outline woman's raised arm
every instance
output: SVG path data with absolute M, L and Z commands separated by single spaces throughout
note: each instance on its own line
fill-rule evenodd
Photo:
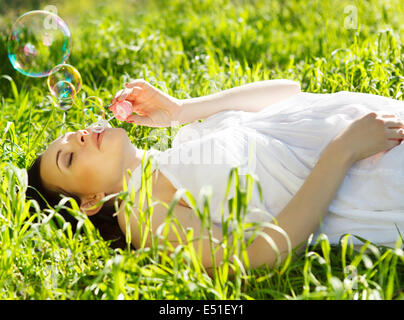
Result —
M 142 79 L 137 79 L 125 85 L 126 89 L 119 91 L 111 102 L 127 100 L 131 103 L 134 114 L 130 115 L 125 121 L 152 127 L 166 127 L 180 125 L 198 120 L 203 119 L 221 111 L 230 110 L 240 110 L 250 112 L 257 112 L 270 105 L 300 92 L 300 87 L 299 83 L 289 80 L 267 80 L 255 82 L 224 90 L 210 95 L 195 98 L 183 99 L 177 99 L 163 92 L 146 81 Z
M 300 83 L 289 80 L 279 79 L 281 80 L 267 80 L 255 82 L 227 89 L 210 95 L 194 98 L 180 100 L 182 107 L 179 116 L 180 123 L 185 123 L 203 119 L 218 112 L 226 110 L 239 110 L 249 112 L 257 112 L 261 110 L 265 107 L 280 101 L 291 96 L 295 95 L 300 92 Z

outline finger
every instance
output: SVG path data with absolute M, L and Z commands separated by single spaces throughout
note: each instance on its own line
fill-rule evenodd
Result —
M 386 121 L 384 125 L 385 125 L 386 128 L 403 128 L 404 126 L 404 122 L 402 121 Z
M 125 98 L 129 93 L 129 89 L 121 89 L 123 90 L 119 90 L 114 97 L 111 102 L 114 103 L 118 101 L 122 101 L 126 99 Z
M 144 117 L 132 114 L 126 120 L 126 122 L 130 123 L 134 123 L 138 125 L 147 126 L 152 126 L 152 122 L 150 118 L 146 117 Z
M 404 130 L 402 129 L 389 129 L 387 133 L 387 138 L 390 140 L 400 140 L 404 139 Z
M 125 87 L 128 88 L 132 88 L 136 86 L 142 86 L 146 84 L 146 81 L 143 79 L 138 79 L 134 80 L 130 82 L 125 84 Z
M 131 93 L 131 89 L 126 89 L 128 88 L 124 89 L 123 89 L 121 94 L 115 99 L 118 101 L 122 101 L 126 100 L 127 96 Z
M 378 116 L 382 117 L 383 118 L 398 118 L 397 114 L 390 113 L 386 114 L 386 113 L 384 114 L 379 114 Z
M 130 89 L 130 93 L 127 95 L 126 100 L 133 101 L 137 100 L 136 99 L 143 90 L 141 87 L 135 86 Z
M 118 97 L 123 93 L 123 89 L 121 90 L 119 90 L 115 95 L 111 102 L 114 103 L 116 102 Z
M 386 152 L 391 150 L 393 148 L 401 144 L 401 141 L 395 140 L 388 140 L 388 142 L 386 144 Z
M 145 108 L 140 106 L 140 105 L 135 103 L 135 99 L 131 100 L 128 96 L 126 100 L 127 101 L 130 103 L 131 103 L 132 111 L 136 113 L 141 116 L 143 116 L 147 114 L 147 112 L 145 112 Z
M 135 107 L 132 107 L 133 113 L 134 111 L 137 115 L 141 116 L 145 116 L 146 114 L 146 113 L 139 109 Z

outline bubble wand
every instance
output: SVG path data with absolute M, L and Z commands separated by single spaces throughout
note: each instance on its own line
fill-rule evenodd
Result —
M 103 132 L 107 127 L 110 127 L 109 122 L 114 118 L 115 118 L 121 121 L 126 121 L 128 117 L 132 114 L 132 107 L 131 103 L 125 100 L 123 101 L 116 102 L 107 106 L 109 110 L 113 112 L 114 114 L 112 117 L 107 120 L 103 119 L 101 119 L 94 123 L 90 126 L 94 132 L 99 133 Z

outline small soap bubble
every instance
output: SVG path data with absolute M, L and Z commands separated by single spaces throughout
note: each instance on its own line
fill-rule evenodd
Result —
M 52 12 L 40 10 L 36 10 L 27 12 L 18 18 L 12 27 L 8 40 L 8 57 L 14 69 L 27 76 L 34 77 L 44 77 L 49 75 L 53 67 L 63 63 L 68 59 L 71 49 L 71 34 L 69 29 L 65 22 L 58 16 Z
M 75 91 L 73 87 L 69 82 L 65 81 L 60 81 L 54 86 L 55 92 L 55 98 L 53 101 L 54 105 L 58 108 L 65 111 L 69 109 L 73 106 L 75 94 Z
M 110 128 L 112 126 L 110 126 L 108 121 L 104 119 L 99 119 L 98 121 L 94 123 L 90 126 L 93 131 L 97 133 L 99 133 L 103 132 L 106 128 Z
M 96 113 L 96 114 L 100 112 L 102 113 L 102 118 L 106 117 L 105 116 L 104 104 L 102 100 L 98 97 L 94 96 L 88 96 L 83 102 L 84 112 L 85 114 L 89 114 L 89 112 L 94 113 L 92 114 Z
M 52 69 L 50 74 L 47 80 L 48 87 L 51 93 L 56 97 L 58 96 L 57 84 L 62 81 L 70 83 L 74 90 L 74 96 L 80 91 L 82 85 L 82 81 L 81 76 L 77 69 L 72 66 L 68 64 L 61 64 L 56 66 Z
M 76 94 L 75 89 L 71 83 L 67 81 L 58 81 L 55 85 L 53 89 L 54 89 L 54 94 L 57 98 L 58 99 L 73 99 Z
M 73 106 L 74 101 L 74 97 L 68 94 L 64 94 L 66 95 L 59 97 L 56 99 L 56 103 L 57 107 L 64 111 L 65 111 L 69 109 Z

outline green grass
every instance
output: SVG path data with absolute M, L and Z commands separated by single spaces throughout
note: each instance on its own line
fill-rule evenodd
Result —
M 7 2 L 0 0 L 0 76 L 0 145 L 3 151 L 0 156 L 0 299 L 318 299 L 404 299 L 404 253 L 399 242 L 396 249 L 377 247 L 367 242 L 359 251 L 353 250 L 345 237 L 338 246 L 330 246 L 326 238 L 293 255 L 293 259 L 278 267 L 252 270 L 225 260 L 211 279 L 203 270 L 195 252 L 186 242 L 170 255 L 162 246 L 135 250 L 112 250 L 73 203 L 72 213 L 81 221 L 81 233 L 73 233 L 66 223 L 62 229 L 56 227 L 56 223 L 63 220 L 56 209 L 30 217 L 28 208 L 34 205 L 25 199 L 26 168 L 40 151 L 62 132 L 80 129 L 94 121 L 96 115 L 91 112 L 83 114 L 81 101 L 87 96 L 97 95 L 107 103 L 128 79 L 143 78 L 176 98 L 198 97 L 253 81 L 284 78 L 300 81 L 304 92 L 333 92 L 343 90 L 372 93 L 404 100 L 403 51 L 401 45 L 404 39 L 404 10 L 400 0 L 338 1 L 325 0 L 255 1 L 196 0 L 154 1 L 56 1 L 59 15 L 69 24 L 73 37 L 72 53 L 68 61 L 80 71 L 84 84 L 76 106 L 64 114 L 52 105 L 45 79 L 27 78 L 14 71 L 7 60 L 7 36 L 10 25 L 22 12 L 47 6 L 46 1 Z M 147 135 L 153 129 L 114 121 L 111 125 L 125 127 L 134 145 L 148 149 L 154 142 Z M 236 220 L 246 204 L 247 189 L 236 183 L 238 200 L 234 204 L 232 217 Z M 225 254 L 234 254 L 245 263 L 245 246 L 231 246 L 225 236 Z M 357 10 L 357 29 L 347 28 L 349 13 L 343 11 L 352 4 Z M 172 128 L 157 129 L 171 139 L 176 133 Z M 150 200 L 150 185 L 144 185 L 140 191 Z M 228 277 L 228 268 L 235 268 L 235 278 Z M 206 205 L 203 212 L 196 212 L 202 219 L 207 217 Z M 240 225 L 237 235 L 242 241 L 243 229 Z M 194 238 L 190 230 L 185 230 L 189 239 Z M 130 196 L 123 191 L 122 197 Z

